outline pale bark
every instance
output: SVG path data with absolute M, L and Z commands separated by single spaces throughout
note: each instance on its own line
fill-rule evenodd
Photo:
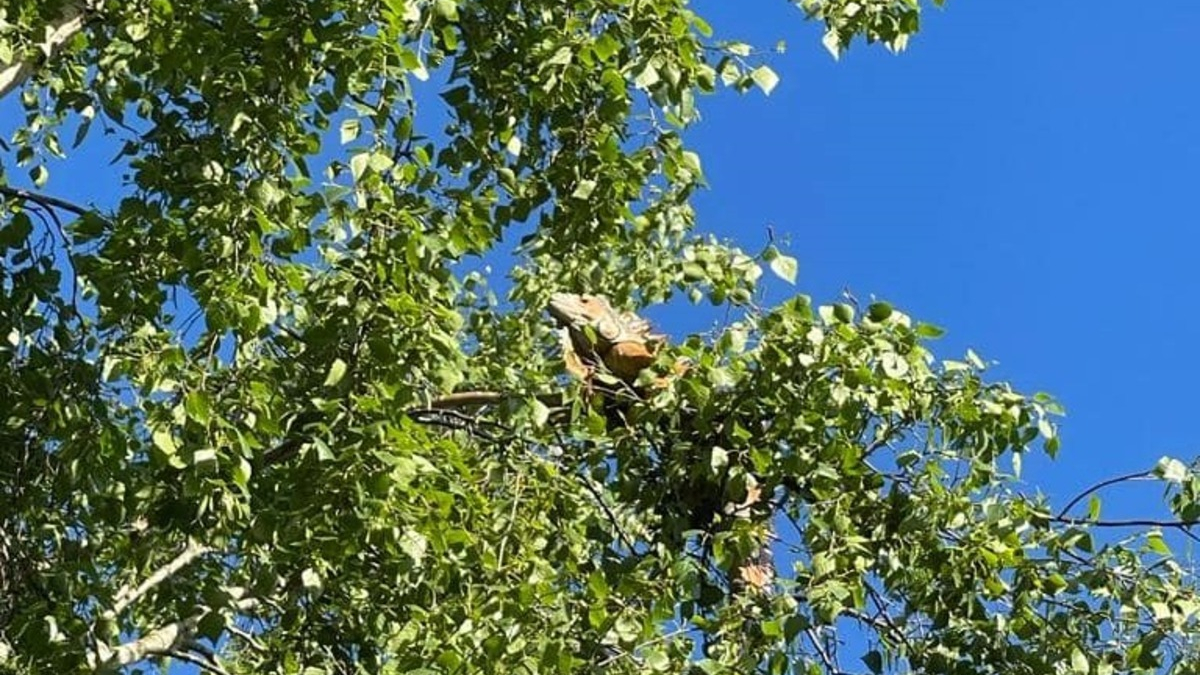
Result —
M 115 597 L 113 612 L 118 615 L 150 590 L 189 564 L 198 557 L 213 550 L 206 546 L 194 541 L 190 541 L 182 553 L 154 573 L 135 588 L 127 587 L 120 588 Z
M 114 648 L 102 642 L 97 648 L 97 662 L 92 665 L 98 669 L 117 669 L 134 664 L 156 655 L 167 655 L 185 648 L 196 638 L 196 632 L 202 619 L 212 610 L 208 610 L 162 626 L 146 633 L 137 639 L 119 645 Z M 235 601 L 232 606 L 236 612 L 247 612 L 256 608 L 259 604 L 256 599 L 244 597 Z M 244 591 L 240 591 L 234 595 L 240 595 Z
M 72 0 L 66 4 L 59 18 L 45 27 L 43 40 L 37 44 L 45 58 L 52 57 L 62 46 L 83 29 L 88 13 L 98 4 L 98 0 Z M 0 98 L 4 97 L 21 86 L 33 75 L 36 63 L 34 59 L 25 58 L 0 68 Z

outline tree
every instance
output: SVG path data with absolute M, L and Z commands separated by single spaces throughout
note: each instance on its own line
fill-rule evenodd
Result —
M 145 0 L 27 0 L 9 3 L 0 34 L 0 93 L 18 95 L 26 115 L 3 156 L 6 180 L 27 167 L 30 188 L 5 183 L 0 231 L 0 391 L 5 391 L 0 480 L 0 669 L 19 674 L 160 666 L 183 660 L 213 673 L 731 672 L 1196 672 L 1196 578 L 1172 559 L 1164 532 L 1188 534 L 1199 513 L 1200 477 L 1178 460 L 1097 486 L 1060 509 L 1018 490 L 1007 470 L 1037 446 L 1056 453 L 1055 402 L 987 381 L 979 358 L 935 361 L 927 343 L 940 332 L 883 303 L 814 305 L 802 295 L 768 311 L 753 304 L 763 263 L 791 278 L 795 263 L 773 247 L 756 256 L 695 233 L 688 198 L 703 182 L 700 159 L 680 141 L 702 94 L 723 86 L 770 91 L 777 79 L 746 44 L 722 41 L 682 0 Z M 545 302 L 559 290 L 600 293 L 633 311 L 678 295 L 741 308 L 740 319 L 709 341 L 696 337 L 662 350 L 645 387 L 567 379 Z M 801 1 L 836 56 L 858 35 L 900 51 L 919 25 L 916 0 Z M 85 206 L 56 196 L 52 160 L 68 156 L 63 137 L 116 148 L 126 188 L 117 202 Z M 1097 493 L 1110 483 L 1141 478 L 1164 480 L 1176 521 L 1103 521 Z M 729 576 L 767 543 L 776 550 L 777 580 L 764 592 L 738 591 Z M 508 267 L 502 300 L 472 262 L 484 259 Z M 444 124 L 416 113 L 444 105 Z M 1125 540 L 1095 534 L 1139 527 Z

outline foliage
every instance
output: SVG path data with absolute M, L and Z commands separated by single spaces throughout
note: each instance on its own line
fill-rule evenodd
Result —
M 1120 540 L 1102 537 L 1099 500 L 1081 517 L 1020 492 L 1006 470 L 1037 446 L 1057 452 L 1056 404 L 985 380 L 982 360 L 936 361 L 927 346 L 940 332 L 884 304 L 815 306 L 801 295 L 768 312 L 752 307 L 762 263 L 791 281 L 796 262 L 772 247 L 757 257 L 695 233 L 689 196 L 704 183 L 700 158 L 682 144 L 680 130 L 698 120 L 697 97 L 722 87 L 770 90 L 778 79 L 743 43 L 720 41 L 683 0 L 176 0 L 9 2 L 0 27 L 0 61 L 26 112 L 1 165 L 10 182 L 24 169 L 37 192 L 5 186 L 0 233 L 0 383 L 5 411 L 0 458 L 0 671 L 33 673 L 164 666 L 173 659 L 228 673 L 791 672 L 1195 672 L 1196 580 L 1172 558 L 1160 527 Z M 694 337 L 664 351 L 656 368 L 670 385 L 617 398 L 566 380 L 543 306 L 560 289 L 601 293 L 634 310 L 676 295 L 746 308 L 744 317 L 710 340 Z M 839 54 L 857 34 L 900 50 L 917 27 L 917 0 L 801 1 L 804 11 L 826 24 L 826 45 Z M 53 162 L 85 143 L 117 148 L 126 188 L 115 202 L 94 209 L 48 195 L 64 181 Z M 1189 466 L 1168 459 L 1144 476 L 1163 480 L 1181 532 L 1200 515 L 1200 480 Z M 733 593 L 728 574 L 776 533 L 778 581 L 770 594 Z M 499 392 L 484 409 L 439 406 L 448 392 Z M 479 260 L 506 263 L 506 298 L 491 292 Z M 725 508 L 758 490 L 743 518 Z

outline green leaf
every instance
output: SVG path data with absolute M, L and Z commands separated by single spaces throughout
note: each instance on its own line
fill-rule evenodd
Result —
M 609 588 L 602 572 L 598 571 L 593 571 L 588 577 L 588 587 L 592 594 L 596 599 L 601 601 L 605 599 L 609 596 Z
M 399 544 L 401 549 L 405 553 L 419 566 L 423 563 L 428 547 L 428 541 L 425 536 L 418 532 L 410 529 L 405 531 L 400 540 Z
M 671 667 L 671 662 L 667 655 L 661 651 L 654 649 L 648 649 L 643 651 L 642 656 L 645 666 L 650 670 L 656 672 L 667 672 Z
M 754 48 L 749 44 L 742 42 L 728 42 L 723 47 L 726 52 L 738 56 L 745 57 L 750 56 Z
M 1151 532 L 1146 537 L 1146 545 L 1149 550 L 1157 554 L 1168 556 L 1171 554 L 1171 550 L 1164 540 L 1160 532 Z
M 836 320 L 842 323 L 848 324 L 854 322 L 854 308 L 850 304 L 844 303 L 838 303 L 833 306 L 833 315 Z
M 871 321 L 881 323 L 889 319 L 894 312 L 894 308 L 889 303 L 883 302 L 875 302 L 868 307 L 867 316 Z
M 638 89 L 648 90 L 661 80 L 660 74 L 653 64 L 648 63 L 639 73 L 634 80 L 634 84 Z
M 978 356 L 974 350 L 968 348 L 966 355 L 967 360 L 975 369 L 980 370 L 986 369 L 986 365 L 980 356 Z
M 831 55 L 836 61 L 840 58 L 842 46 L 837 30 L 831 29 L 822 36 L 822 43 Z
M 303 570 L 300 577 L 302 587 L 309 592 L 318 592 L 323 588 L 323 583 L 320 575 L 311 567 Z
M 160 450 L 165 455 L 169 457 L 177 454 L 178 450 L 174 437 L 170 430 L 166 428 L 161 428 L 155 430 L 152 434 L 152 439 L 154 446 Z
M 539 427 L 545 427 L 549 420 L 551 411 L 550 408 L 537 398 L 533 398 L 529 402 L 530 409 L 532 414 L 532 419 L 535 425 Z
M 779 82 L 779 77 L 772 69 L 765 65 L 758 67 L 749 74 L 751 78 L 766 95 L 770 95 Z
M 681 269 L 684 279 L 691 282 L 703 280 L 707 278 L 707 272 L 703 266 L 694 262 L 686 262 L 682 264 Z
M 798 271 L 798 263 L 796 259 L 792 257 L 780 254 L 772 259 L 769 263 L 770 268 L 774 274 L 789 283 L 795 284 Z
M 627 614 L 622 614 L 617 620 L 613 630 L 623 643 L 635 643 L 641 634 L 641 626 L 639 622 L 635 620 Z
M 33 224 L 28 212 L 20 211 L 12 215 L 10 222 L 6 225 L 0 228 L 0 253 L 6 248 L 19 248 L 24 245 L 33 230 Z
M 515 157 L 519 157 L 522 151 L 523 145 L 520 137 L 514 134 L 507 142 L 505 146 L 507 152 Z
M 1187 479 L 1189 472 L 1186 465 L 1179 460 L 1169 457 L 1162 457 L 1156 465 L 1154 469 L 1155 475 L 1167 482 L 1177 484 L 1181 484 Z
M 719 446 L 713 446 L 710 452 L 710 457 L 709 466 L 712 472 L 716 475 L 720 475 L 722 471 L 729 463 L 729 456 L 727 451 Z
M 585 200 L 591 197 L 597 186 L 596 181 L 589 179 L 584 179 L 579 181 L 576 187 L 572 193 L 571 197 L 578 200 Z
M 330 365 L 324 383 L 324 387 L 333 387 L 342 381 L 347 371 L 347 363 L 340 358 L 336 358 Z
M 936 339 L 945 335 L 945 330 L 938 326 L 926 323 L 918 323 L 913 331 L 920 337 L 930 339 Z
M 1082 675 L 1086 675 L 1089 670 L 1089 663 L 1084 653 L 1078 648 L 1074 648 L 1071 653 L 1070 659 L 1071 671 Z
M 357 118 L 350 118 L 343 121 L 340 126 L 340 141 L 343 145 L 351 142 L 358 138 L 361 132 L 361 121 Z
M 207 472 L 216 469 L 218 462 L 218 455 L 216 450 L 211 448 L 204 448 L 195 451 L 192 456 L 192 466 L 199 470 Z
M 232 478 L 235 484 L 241 489 L 246 490 L 249 486 L 253 473 L 253 467 L 247 459 L 241 458 L 238 463 L 233 469 Z
M 184 404 L 187 415 L 198 423 L 203 425 L 208 423 L 210 419 L 210 406 L 207 394 L 201 391 L 192 391 L 185 395 Z
M 436 13 L 447 20 L 455 22 L 459 21 L 458 8 L 458 4 L 456 0 L 435 0 L 434 5 Z
M 350 162 L 351 173 L 355 181 L 360 181 L 370 163 L 371 157 L 371 153 L 367 152 L 359 152 L 351 157 Z
M 863 664 L 864 663 L 872 673 L 878 674 L 883 672 L 883 655 L 877 650 L 872 650 L 862 657 Z
M 147 37 L 150 32 L 149 26 L 143 21 L 129 21 L 124 24 L 125 33 L 132 42 L 139 42 Z

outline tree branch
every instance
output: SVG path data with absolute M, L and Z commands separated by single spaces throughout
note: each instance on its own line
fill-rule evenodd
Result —
M 1103 481 L 1092 486 L 1079 494 L 1074 498 L 1057 514 L 1057 518 L 1062 518 L 1076 505 L 1086 497 L 1102 489 L 1122 482 L 1152 478 L 1155 475 L 1150 471 L 1144 471 L 1116 477 Z
M 126 609 L 153 588 L 167 579 L 189 564 L 198 557 L 211 551 L 210 547 L 200 544 L 193 540 L 189 540 L 188 544 L 178 556 L 156 571 L 135 588 L 124 586 L 116 594 L 112 611 L 117 615 L 121 614 Z
M 150 631 L 138 639 L 119 645 L 115 649 L 101 642 L 97 647 L 98 663 L 94 664 L 97 668 L 118 669 L 141 661 L 152 655 L 166 655 L 184 648 L 192 641 L 201 620 L 214 610 L 208 609 L 186 618 L 172 622 Z M 245 612 L 255 608 L 260 603 L 255 599 L 242 597 L 231 604 L 236 611 Z
M 1114 520 L 1093 520 L 1081 518 L 1075 518 L 1056 516 L 1049 521 L 1064 524 L 1090 526 L 1105 528 L 1145 527 L 1156 527 L 1174 529 L 1178 530 L 1196 542 L 1200 543 L 1200 537 L 1190 530 L 1200 524 L 1196 522 L 1146 519 Z
M 61 209 L 82 216 L 93 213 L 93 210 L 72 202 L 59 198 L 25 189 L 8 186 L 0 186 L 0 195 L 16 200 L 33 202 L 48 209 Z
M 89 14 L 98 3 L 94 0 L 71 0 L 65 6 L 59 18 L 44 28 L 45 39 L 37 45 L 43 55 L 50 58 L 65 44 L 83 29 Z M 33 75 L 36 59 L 24 58 L 0 69 L 0 98 L 5 97 L 26 82 Z
M 183 650 L 170 650 L 166 655 L 179 660 L 193 664 L 203 671 L 212 673 L 215 675 L 229 675 L 228 671 L 224 669 L 214 655 L 208 654 L 202 657 Z
M 498 403 L 505 400 L 519 398 L 519 395 L 510 393 L 491 391 L 467 391 L 449 394 L 433 399 L 430 403 L 430 408 L 439 410 L 454 409 L 488 405 Z M 539 394 L 536 399 L 549 406 L 562 406 L 564 397 L 560 393 Z

